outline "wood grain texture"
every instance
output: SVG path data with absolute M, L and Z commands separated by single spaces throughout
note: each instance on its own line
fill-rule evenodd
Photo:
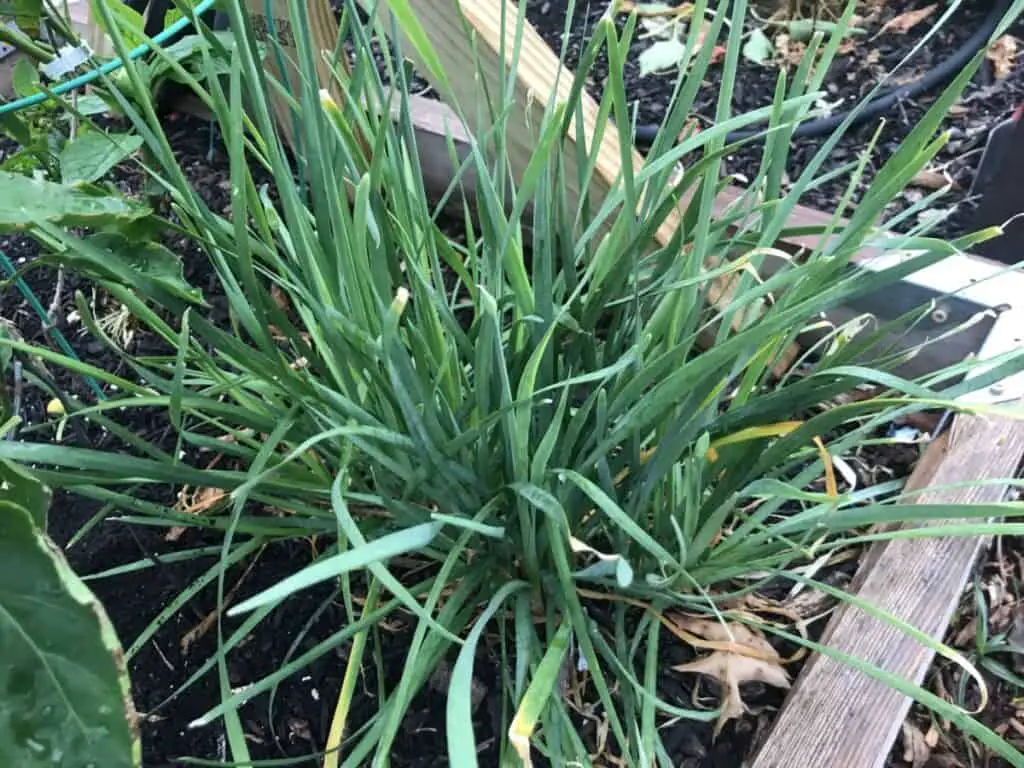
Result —
M 805 666 L 765 742 L 750 764 L 750 768 L 882 768 L 910 707 L 910 699 L 866 675 L 830 658 L 815 655 Z M 936 638 L 943 636 L 979 552 L 985 544 L 985 539 L 898 539 L 870 549 L 851 588 L 863 598 Z M 1024 455 L 1024 422 L 995 417 L 957 417 L 947 440 L 933 443 L 908 484 L 912 488 L 928 488 L 912 500 L 922 504 L 971 504 L 999 502 L 1005 495 L 1005 484 L 977 485 L 983 479 L 1013 477 Z M 822 636 L 823 643 L 919 684 L 931 663 L 933 653 L 895 628 L 847 604 L 837 610 Z M 947 487 L 961 483 L 975 483 L 966 487 Z
M 338 25 L 328 0 L 245 0 L 257 39 L 266 44 L 267 52 L 264 61 L 268 75 L 279 84 L 283 90 L 299 99 L 302 87 L 297 62 L 299 57 L 292 25 L 291 6 L 298 3 L 296 12 L 307 15 L 319 81 L 318 88 L 326 88 L 335 100 L 341 102 L 341 92 L 337 87 L 325 54 L 332 54 L 338 37 Z M 297 149 L 296 122 L 298 118 L 282 91 L 272 85 L 269 96 L 280 129 L 291 146 Z M 281 45 L 279 49 L 269 40 L 272 36 Z
M 410 0 L 409 4 L 438 57 L 449 86 L 431 74 L 429 65 L 417 56 L 411 41 L 403 40 L 403 48 L 447 103 L 460 105 L 467 117 L 469 134 L 483 137 L 490 126 L 488 110 L 475 108 L 483 93 L 498 93 L 498 84 L 505 78 L 516 49 L 518 7 L 508 0 Z M 574 74 L 561 66 L 557 56 L 529 23 L 524 22 L 519 48 L 515 85 L 509 96 L 514 106 L 506 123 L 508 160 L 513 178 L 520 178 L 536 148 L 546 107 L 552 95 L 557 103 L 569 102 Z M 596 146 L 598 103 L 584 91 L 579 102 L 586 152 L 597 151 L 596 172 L 587 191 L 596 211 L 611 188 L 618 183 L 623 170 L 619 134 L 614 124 L 607 123 Z M 566 166 L 563 178 L 570 207 L 575 206 L 580 198 L 574 151 L 569 149 L 562 155 Z M 654 237 L 662 246 L 670 241 L 679 224 L 678 213 L 671 214 Z M 576 142 L 577 126 L 573 118 L 566 139 L 571 144 Z M 630 158 L 635 168 L 641 167 L 642 157 L 634 149 Z M 386 1 L 379 6 L 381 15 L 389 12 Z M 503 105 L 491 105 L 497 112 Z

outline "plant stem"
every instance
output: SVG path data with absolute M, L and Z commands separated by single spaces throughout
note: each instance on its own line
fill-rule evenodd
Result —
M 34 59 L 47 63 L 51 61 L 55 58 L 54 54 L 22 33 L 14 30 L 4 25 L 0 25 L 0 42 L 10 45 Z

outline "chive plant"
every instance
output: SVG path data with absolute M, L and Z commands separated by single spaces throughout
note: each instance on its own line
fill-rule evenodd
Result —
M 564 140 L 596 60 L 611 62 L 600 111 L 628 132 L 622 62 L 634 27 L 601 20 L 581 53 L 570 103 L 548 103 L 527 171 L 511 179 L 505 149 L 514 106 L 491 112 L 488 135 L 471 145 L 444 200 L 431 199 L 422 179 L 405 69 L 375 67 L 371 40 L 394 62 L 403 57 L 388 35 L 400 29 L 427 67 L 436 59 L 408 1 L 393 0 L 388 17 L 344 4 L 336 53 L 317 51 L 302 2 L 289 3 L 301 86 L 285 95 L 262 62 L 284 50 L 257 38 L 245 2 L 225 0 L 229 36 L 204 30 L 206 66 L 224 76 L 201 83 L 159 50 L 155 53 L 210 106 L 230 163 L 231 214 L 211 210 L 180 169 L 137 68 L 131 62 L 111 94 L 146 144 L 145 170 L 171 203 L 168 219 L 149 219 L 188 235 L 207 259 L 230 309 L 230 323 L 214 323 L 201 294 L 146 277 L 144 259 L 114 274 L 108 248 L 138 248 L 42 223 L 29 230 L 123 305 L 136 323 L 174 351 L 165 357 L 137 357 L 107 336 L 82 297 L 77 306 L 88 330 L 118 353 L 132 379 L 37 348 L 32 353 L 107 384 L 112 396 L 97 405 L 66 401 L 67 416 L 115 428 L 125 410 L 159 412 L 173 428 L 171 445 L 118 430 L 131 455 L 24 440 L 0 442 L 0 457 L 29 464 L 47 482 L 123 511 L 126 523 L 220 531 L 219 560 L 156 619 L 127 652 L 133 655 L 183 602 L 213 583 L 218 595 L 217 652 L 192 676 L 219 675 L 223 701 L 193 725 L 224 719 L 235 763 L 250 761 L 238 708 L 338 646 L 348 647 L 348 665 L 326 745 L 326 765 L 386 765 L 405 713 L 440 664 L 451 663 L 446 732 L 453 765 L 477 764 L 471 702 L 474 660 L 485 642 L 500 653 L 501 759 L 589 765 L 595 746 L 584 741 L 560 684 L 570 666 L 586 670 L 585 695 L 608 724 L 607 751 L 631 765 L 670 765 L 660 727 L 673 718 L 716 719 L 721 714 L 667 698 L 661 688 L 671 616 L 705 617 L 726 627 L 758 622 L 741 600 L 764 581 L 818 584 L 807 566 L 894 533 L 867 533 L 873 525 L 928 519 L 968 521 L 929 528 L 929 535 L 1020 534 L 1020 504 L 914 505 L 895 481 L 853 490 L 836 483 L 833 459 L 856 451 L 896 419 L 924 409 L 996 410 L 963 404 L 964 396 L 1024 367 L 1023 355 L 1011 352 L 978 371 L 971 361 L 909 381 L 895 371 L 915 351 L 882 342 L 920 322 L 928 307 L 884 324 L 830 327 L 821 314 L 965 250 L 992 231 L 945 243 L 919 231 L 897 233 L 883 220 L 886 207 L 943 146 L 939 125 L 982 59 L 979 53 L 865 186 L 866 159 L 825 171 L 843 125 L 792 182 L 783 182 L 793 129 L 816 114 L 821 85 L 854 13 L 851 2 L 832 35 L 814 37 L 802 67 L 779 75 L 774 102 L 754 114 L 731 114 L 737 55 L 727 56 L 715 126 L 689 135 L 683 129 L 712 56 L 693 27 L 665 127 L 642 164 L 597 204 L 565 195 L 568 182 L 585 189 L 597 160 Z M 327 581 L 348 615 L 332 636 L 241 691 L 228 686 L 226 658 L 290 596 Z M 314 535 L 330 545 L 282 581 L 229 607 L 225 573 L 268 543 Z M 845 177 L 850 186 L 817 248 L 795 259 L 773 249 L 795 204 L 817 184 Z M 374 717 L 356 727 L 348 718 L 363 673 L 384 663 L 375 626 L 397 612 L 413 622 L 401 676 L 383 681 Z M 728 211 L 713 213 L 729 132 L 759 125 L 764 146 L 760 171 Z M 1011 747 L 954 707 L 857 659 L 845 659 L 950 717 L 997 752 L 1018 759 Z M 711 6 L 700 0 L 693 17 L 708 15 L 735 55 L 742 45 L 744 2 Z M 192 516 L 138 494 L 148 487 L 213 489 L 206 509 Z M 875 273 L 850 269 L 852 256 L 868 244 L 908 254 L 899 265 Z M 298 134 L 293 152 L 276 124 L 271 97 L 287 98 Z M 803 331 L 819 329 L 820 341 L 787 371 L 778 362 Z M 650 236 L 678 206 L 684 206 L 676 239 L 656 248 Z M 767 621 L 759 629 L 817 649 L 818 645 Z M 459 204 L 458 180 L 473 174 L 476 200 Z M 322 54 L 332 61 L 333 84 L 319 82 L 315 65 Z M 125 45 L 111 12 L 98 3 L 122 57 Z M 709 305 L 712 284 L 731 279 L 728 299 Z M 843 398 L 863 383 L 880 387 L 872 400 Z M 510 104 L 512 77 L 490 102 Z M 480 104 L 452 104 L 460 115 L 473 114 Z

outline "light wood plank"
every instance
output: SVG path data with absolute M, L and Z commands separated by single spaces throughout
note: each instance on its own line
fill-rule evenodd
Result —
M 110 39 L 93 17 L 88 0 L 66 0 L 69 14 L 69 20 L 74 31 L 79 34 L 97 56 L 106 57 L 112 57 L 116 55 L 114 47 Z
M 474 107 L 483 93 L 497 94 L 506 69 L 511 67 L 517 44 L 518 7 L 510 0 L 410 0 L 409 4 L 438 57 L 450 88 L 431 74 L 429 65 L 416 55 L 415 48 L 408 40 L 403 40 L 403 49 L 446 102 L 460 105 L 467 116 L 469 134 L 483 137 L 490 126 L 487 110 Z M 520 178 L 536 147 L 546 107 L 553 94 L 557 103 L 568 103 L 574 76 L 570 70 L 561 67 L 557 56 L 531 25 L 524 21 L 519 49 L 514 90 L 509 96 L 512 103 L 507 122 L 508 159 L 513 177 Z M 597 208 L 620 178 L 623 170 L 619 134 L 614 124 L 607 124 L 597 147 L 596 173 L 587 192 Z M 580 101 L 586 151 L 593 151 L 599 110 L 597 102 L 584 92 Z M 580 197 L 575 164 L 575 151 L 568 149 L 563 156 L 567 168 L 564 177 L 570 206 L 575 206 Z M 662 246 L 670 241 L 679 224 L 678 212 L 672 212 L 654 237 Z M 566 137 L 570 145 L 576 144 L 577 126 L 574 117 Z M 629 158 L 636 169 L 642 166 L 642 156 L 634 150 Z M 389 11 L 386 1 L 378 7 L 382 15 Z
M 264 61 L 268 73 L 283 86 L 286 91 L 299 100 L 302 88 L 298 65 L 299 55 L 292 26 L 290 7 L 297 0 L 269 0 L 271 13 L 266 14 L 267 0 L 245 0 L 256 36 L 268 48 Z M 333 53 L 338 36 L 338 25 L 328 0 L 303 0 L 301 6 L 308 15 L 319 83 L 317 87 L 327 89 L 335 100 L 341 104 L 342 97 L 325 55 Z M 273 89 L 269 95 L 279 127 L 289 145 L 297 149 L 296 121 L 300 119 L 280 92 Z M 271 30 L 280 47 L 271 42 Z M 336 63 L 341 67 L 347 66 L 347 61 L 342 60 Z
M 815 655 L 808 661 L 750 768 L 881 768 L 911 705 L 910 699 L 866 675 L 830 658 Z M 938 639 L 943 635 L 985 539 L 899 539 L 870 550 L 853 585 L 858 595 Z M 957 417 L 947 442 L 936 442 L 927 453 L 910 482 L 912 487 L 931 488 L 914 499 L 919 504 L 972 504 L 997 502 L 1005 496 L 1005 484 L 977 485 L 980 480 L 1012 477 L 1024 456 L 1024 422 L 995 417 Z M 918 684 L 922 681 L 934 654 L 896 629 L 847 604 L 836 611 L 821 640 L 833 648 L 869 662 Z M 968 487 L 946 488 L 957 483 L 976 483 Z

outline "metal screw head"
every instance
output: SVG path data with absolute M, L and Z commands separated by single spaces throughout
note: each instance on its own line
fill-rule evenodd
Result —
M 937 324 L 944 324 L 949 318 L 949 312 L 945 307 L 939 306 L 934 309 L 931 314 L 931 319 Z
M 989 392 L 994 395 L 1001 395 L 1004 391 L 1004 387 L 1002 383 L 997 382 L 989 387 Z

